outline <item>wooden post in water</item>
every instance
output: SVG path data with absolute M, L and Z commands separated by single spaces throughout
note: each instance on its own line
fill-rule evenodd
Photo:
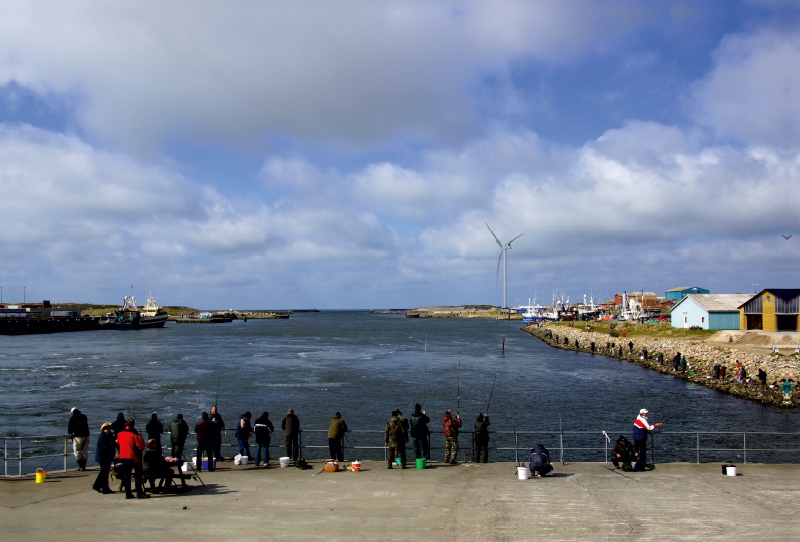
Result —
M 505 338 L 503 338 L 502 341 L 502 353 L 504 353 L 505 347 Z

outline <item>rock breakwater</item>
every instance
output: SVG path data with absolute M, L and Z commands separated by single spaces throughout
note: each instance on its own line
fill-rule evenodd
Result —
M 797 355 L 769 354 L 742 351 L 735 348 L 701 341 L 647 337 L 630 337 L 614 336 L 581 327 L 566 327 L 549 324 L 533 324 L 522 329 L 553 347 L 607 356 L 638 364 L 649 369 L 735 396 L 782 408 L 794 408 L 800 406 L 800 390 L 794 390 L 787 402 L 780 388 L 784 378 L 789 378 L 796 387 L 800 374 L 800 359 Z M 671 361 L 678 352 L 688 361 L 687 369 L 674 371 Z M 737 362 L 745 369 L 749 381 L 737 382 Z M 724 378 L 715 378 L 715 368 L 718 364 L 727 368 Z M 756 377 L 759 368 L 767 372 L 767 382 L 764 386 Z

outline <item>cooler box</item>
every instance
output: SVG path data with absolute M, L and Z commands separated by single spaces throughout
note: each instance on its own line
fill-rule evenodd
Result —
M 209 470 L 208 461 L 207 459 L 203 459 L 201 468 L 205 470 Z M 216 469 L 216 462 L 214 459 L 211 463 L 211 467 L 209 468 L 215 469 Z

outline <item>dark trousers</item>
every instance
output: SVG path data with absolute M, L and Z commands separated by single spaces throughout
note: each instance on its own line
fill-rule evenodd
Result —
M 212 442 L 211 442 L 213 449 L 214 458 L 219 461 L 225 461 L 221 453 L 221 433 L 217 433 L 212 436 Z M 208 458 L 211 459 L 211 457 Z
M 285 455 L 293 459 L 293 460 L 297 460 L 299 456 L 299 435 L 291 435 L 285 437 Z
M 425 435 L 418 438 L 414 438 L 413 442 L 416 460 L 417 459 L 425 457 L 429 462 L 430 458 L 430 446 L 429 435 Z
M 120 462 L 122 465 L 122 482 L 126 492 L 129 496 L 132 492 L 131 487 L 131 474 L 133 473 L 135 481 L 135 487 L 137 495 L 145 494 L 142 485 L 142 467 L 141 462 L 135 462 L 131 459 L 121 459 Z
M 646 466 L 647 464 L 646 458 L 647 446 L 647 440 L 646 438 L 643 440 L 634 440 L 634 449 L 638 454 L 638 458 L 637 462 L 641 462 L 642 466 Z
M 183 454 L 184 447 L 184 443 L 183 441 L 181 442 L 172 444 L 171 455 L 176 458 L 182 458 Z
M 212 467 L 214 458 L 213 453 L 212 446 L 211 442 L 205 442 L 201 443 L 198 443 L 197 454 L 197 461 L 196 468 L 199 472 L 202 467 L 202 457 L 204 451 L 206 455 L 208 460 L 208 470 L 214 470 Z
M 343 454 L 342 438 L 329 438 L 329 450 L 331 459 L 334 459 L 338 461 L 344 461 Z
M 389 444 L 388 457 L 387 462 L 389 467 L 391 467 L 395 461 L 395 457 L 400 457 L 402 467 L 405 468 L 406 464 L 406 448 L 405 443 L 402 441 L 396 444 Z
M 488 456 L 489 440 L 488 436 L 475 436 L 475 456 L 474 460 L 478 462 L 488 463 Z
M 93 488 L 100 491 L 110 491 L 109 482 L 109 476 L 112 460 L 106 461 L 101 461 L 100 466 L 100 471 L 93 485 Z

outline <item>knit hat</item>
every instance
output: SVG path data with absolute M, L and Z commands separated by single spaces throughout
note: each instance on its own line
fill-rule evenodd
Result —
M 639 413 L 642 414 L 648 414 L 648 410 L 643 408 L 644 409 L 640 409 Z

